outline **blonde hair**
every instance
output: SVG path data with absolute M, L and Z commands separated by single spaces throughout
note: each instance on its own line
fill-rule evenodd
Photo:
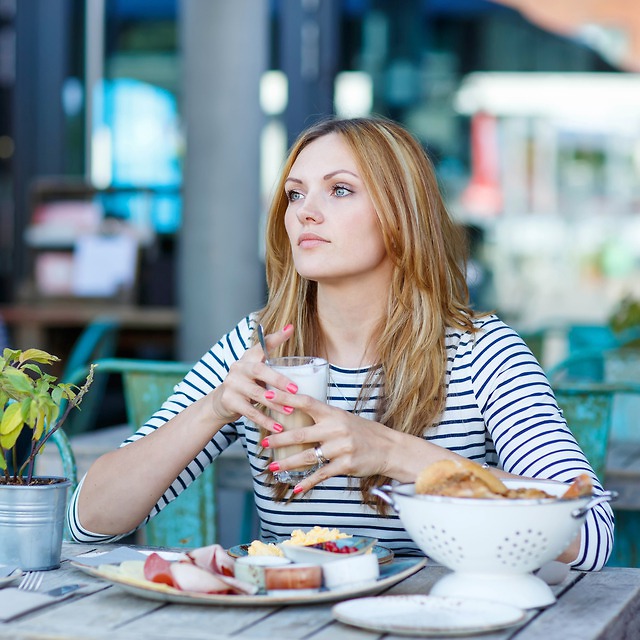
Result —
M 259 315 L 267 332 L 277 331 L 290 322 L 295 326 L 294 336 L 282 346 L 278 355 L 322 355 L 325 347 L 316 316 L 316 283 L 303 278 L 296 272 L 284 223 L 284 215 L 288 204 L 284 184 L 293 164 L 303 150 L 316 139 L 334 133 L 340 135 L 352 152 L 377 214 L 386 250 L 393 264 L 392 282 L 386 298 L 386 316 L 379 326 L 375 337 L 376 351 L 383 374 L 384 392 L 378 406 L 376 419 L 390 428 L 417 436 L 436 423 L 444 410 L 446 395 L 446 364 L 445 333 L 447 326 L 473 331 L 473 313 L 469 306 L 465 274 L 465 246 L 461 231 L 450 218 L 439 190 L 433 166 L 421 145 L 400 125 L 382 118 L 326 119 L 303 132 L 294 144 L 285 163 L 268 215 L 266 230 L 266 274 L 269 293 L 268 302 Z M 370 489 L 389 479 L 377 476 L 361 479 L 360 486 L 365 500 L 371 501 Z

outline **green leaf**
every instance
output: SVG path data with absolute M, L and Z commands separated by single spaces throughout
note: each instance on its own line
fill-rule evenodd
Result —
M 50 354 L 48 352 L 41 350 L 32 348 L 26 350 L 20 355 L 19 362 L 22 364 L 28 361 L 38 362 L 42 364 L 51 364 L 60 360 L 58 357 Z
M 51 396 L 55 404 L 59 406 L 63 398 L 64 389 L 62 387 L 58 386 L 53 389 Z
M 13 350 L 6 347 L 3 351 L 3 358 L 6 362 L 11 363 L 18 360 L 21 354 L 21 350 Z
M 42 436 L 44 431 L 45 423 L 44 416 L 39 414 L 37 421 L 34 426 L 32 439 L 38 441 Z
M 10 386 L 18 393 L 30 393 L 34 387 L 34 381 L 27 375 L 21 371 L 12 367 L 10 367 L 3 372 L 3 376 L 6 382 L 3 386 L 7 392 L 11 393 Z
M 41 369 L 38 365 L 30 363 L 26 363 L 20 368 L 24 371 L 27 370 L 31 371 L 35 373 L 37 378 L 39 378 L 43 376 L 44 375 Z
M 12 403 L 7 408 L 4 413 L 2 420 L 0 423 L 0 434 L 4 435 L 12 431 L 23 423 L 22 418 L 22 406 L 18 403 Z
M 15 444 L 24 424 L 22 417 L 22 408 L 21 404 L 13 403 L 5 410 L 0 426 L 0 446 L 5 449 L 11 449 Z
M 33 400 L 29 397 L 22 400 L 21 405 L 21 416 L 24 423 L 27 424 L 30 422 L 31 407 Z

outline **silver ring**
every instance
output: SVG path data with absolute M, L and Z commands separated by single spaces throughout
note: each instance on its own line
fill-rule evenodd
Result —
M 323 454 L 320 446 L 316 446 L 314 449 L 314 452 L 316 456 L 319 465 L 321 465 L 321 466 L 330 462 Z

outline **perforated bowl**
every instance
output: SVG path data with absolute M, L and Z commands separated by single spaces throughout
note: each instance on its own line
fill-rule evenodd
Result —
M 610 492 L 568 500 L 558 498 L 567 490 L 567 485 L 541 480 L 508 480 L 504 483 L 510 488 L 535 488 L 557 497 L 544 499 L 481 499 L 459 498 L 415 494 L 415 485 L 384 486 L 374 492 L 393 507 L 409 535 L 426 555 L 454 572 L 435 585 L 431 593 L 442 595 L 489 597 L 526 607 L 544 606 L 556 601 L 547 585 L 530 573 L 560 555 L 576 537 L 587 513 L 594 505 L 614 498 Z

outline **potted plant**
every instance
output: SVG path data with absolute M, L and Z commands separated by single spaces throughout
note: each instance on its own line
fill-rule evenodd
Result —
M 36 459 L 52 436 L 62 425 L 71 411 L 79 405 L 93 380 L 93 365 L 82 387 L 57 382 L 55 377 L 42 370 L 41 365 L 49 366 L 60 359 L 40 349 L 16 350 L 4 349 L 0 362 L 0 564 L 17 566 L 25 570 L 51 569 L 59 566 L 64 525 L 64 516 L 70 479 L 58 477 L 39 477 L 33 473 Z M 25 432 L 29 434 L 29 444 L 25 459 L 21 459 L 18 449 L 19 436 Z M 66 403 L 66 407 L 59 417 L 61 406 Z

